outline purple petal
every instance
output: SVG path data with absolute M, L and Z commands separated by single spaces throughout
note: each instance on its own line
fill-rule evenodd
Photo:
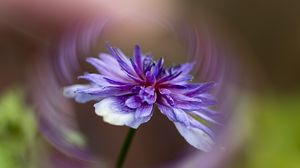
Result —
M 202 107 L 201 104 L 200 104 L 196 102 L 175 102 L 174 105 L 174 107 L 182 109 L 189 111 L 196 110 L 200 109 Z
M 125 103 L 127 107 L 135 109 L 141 106 L 142 103 L 140 98 L 137 96 L 131 96 L 130 98 L 125 101 Z
M 161 72 L 163 68 L 162 65 L 163 67 L 163 62 L 164 62 L 163 58 L 160 58 L 158 62 L 156 64 L 154 68 L 153 75 L 153 76 L 157 77 Z
M 174 74 L 171 74 L 162 78 L 161 78 L 156 82 L 159 83 L 163 83 L 168 81 L 169 82 L 173 79 L 177 78 L 182 72 L 178 72 Z
M 146 72 L 150 70 L 152 66 L 153 62 L 152 56 L 148 55 L 145 57 L 144 56 L 143 63 L 143 71 Z
M 161 88 L 159 89 L 159 93 L 163 95 L 167 95 L 171 93 L 171 91 L 169 89 Z
M 130 64 L 130 61 L 128 59 L 119 49 L 111 47 L 112 46 L 107 45 L 108 50 L 109 50 L 112 55 L 117 61 L 122 69 L 123 70 L 127 73 L 133 76 L 134 76 L 133 70 L 132 69 L 129 64 Z
M 115 67 L 119 67 L 119 65 L 115 58 L 111 55 L 106 53 L 100 53 L 99 56 L 100 59 L 105 63 L 109 65 L 114 65 Z
M 141 88 L 139 92 L 139 96 L 142 100 L 143 102 L 147 102 L 148 104 L 152 104 L 156 102 L 157 96 L 155 90 L 152 86 L 149 86 L 145 88 Z
M 210 109 L 207 107 L 203 107 L 197 110 L 200 111 L 206 115 L 213 116 L 215 116 L 221 114 L 221 112 L 218 112 L 214 110 Z
M 108 87 L 102 87 L 104 88 L 98 87 L 93 87 L 85 89 L 81 89 L 76 91 L 77 93 L 81 93 L 93 95 L 101 97 L 118 96 L 126 95 L 131 93 L 131 88 L 134 86 L 120 86 L 116 87 L 110 86 Z
M 174 113 L 176 118 L 174 122 L 179 122 L 185 125 L 186 126 L 190 126 L 190 120 L 192 119 L 191 116 L 189 116 L 186 112 L 181 109 L 173 108 L 173 113 Z
M 165 94 L 167 95 L 162 95 L 162 99 L 165 99 L 169 105 L 173 106 L 175 103 L 174 104 L 174 99 L 169 95 Z
M 179 75 L 171 81 L 177 84 L 182 83 L 184 84 L 188 82 L 189 81 L 191 81 L 193 77 L 190 75 L 188 75 L 191 70 L 192 70 L 194 63 L 184 63 L 186 64 L 181 64 L 176 66 L 176 67 L 171 68 L 172 71 L 170 72 L 181 72 L 180 75 Z
M 128 65 L 130 65 L 130 62 L 127 56 L 118 48 L 114 48 L 114 49 L 118 54 L 119 57 Z
M 186 96 L 182 94 L 176 94 L 172 93 L 171 95 L 173 99 L 179 102 L 183 101 L 186 102 L 196 102 L 201 103 L 201 100 L 197 98 L 193 97 Z
M 167 116 L 169 120 L 173 121 L 180 134 L 185 138 L 187 142 L 191 144 L 193 146 L 201 150 L 208 151 L 210 150 L 213 144 L 212 135 L 213 135 L 210 129 L 201 123 L 197 121 L 183 111 L 183 110 L 171 108 L 160 104 L 158 104 L 158 107 L 162 114 L 166 115 Z
M 102 86 L 107 86 L 109 83 L 105 80 L 103 75 L 97 74 L 86 74 L 82 76 L 77 77 L 79 78 L 77 79 L 84 79 L 89 81 L 97 85 Z
M 190 97 L 180 94 L 171 94 L 171 96 L 175 102 L 174 101 L 174 106 L 177 108 L 188 110 L 196 110 L 203 107 L 203 106 L 207 106 L 207 104 L 206 104 L 199 99 L 198 98 Z
M 100 72 L 103 75 L 116 78 L 116 79 L 120 79 L 126 81 L 131 81 L 127 76 L 121 69 L 118 64 L 117 66 L 105 63 L 101 60 L 96 58 L 87 58 L 87 60 L 86 61 L 95 67 L 99 73 Z
M 117 97 L 108 97 L 99 102 L 94 105 L 96 114 L 103 117 L 103 120 L 108 123 L 119 126 L 125 125 L 135 129 L 139 127 L 141 124 L 146 122 L 150 120 L 151 116 L 144 117 L 136 119 L 135 116 L 135 110 L 127 107 L 125 106 L 124 99 Z
M 157 104 L 158 108 L 162 114 L 163 114 L 168 117 L 169 120 L 174 121 L 176 120 L 176 117 L 174 113 L 173 112 L 172 108 L 169 107 L 162 104 Z
M 201 84 L 196 88 L 185 93 L 186 96 L 190 96 L 190 97 L 198 95 L 206 92 L 213 87 L 215 83 L 213 82 L 206 82 L 208 83 L 203 83 Z
M 189 126 L 190 124 L 190 119 L 192 119 L 190 115 L 189 115 L 184 111 L 181 109 L 174 108 L 166 106 L 162 104 L 158 104 L 158 107 L 162 114 L 166 115 L 168 118 L 170 120 L 174 122 L 179 122 L 185 125 L 185 126 Z
M 194 63 L 187 63 L 183 64 L 180 64 L 178 68 L 175 70 L 180 71 L 182 72 L 182 75 L 188 75 L 186 74 L 191 73 L 189 72 L 193 69 Z
M 137 66 L 141 71 L 143 67 L 142 66 L 142 61 L 141 50 L 139 45 L 136 45 L 134 49 L 134 60 Z
M 147 71 L 146 73 L 146 77 L 147 83 L 153 84 L 154 82 L 155 84 L 156 79 L 154 75 L 153 75 L 151 71 Z
M 205 125 L 199 121 L 193 118 L 191 118 L 190 122 L 191 126 L 202 130 L 203 131 L 208 135 L 211 137 L 214 137 L 215 136 L 212 130 Z
M 138 107 L 135 114 L 135 118 L 138 118 L 136 119 L 146 117 L 152 115 L 152 111 L 153 107 L 152 103 L 151 105 L 144 103 L 146 104 L 142 104 L 139 108 Z
M 194 111 L 190 112 L 190 113 L 195 115 L 205 120 L 214 124 L 216 124 L 220 125 L 220 123 L 218 122 L 209 115 L 206 114 L 200 111 Z
M 204 97 L 200 96 L 196 98 L 199 98 L 201 100 L 203 105 L 208 106 L 212 106 L 217 104 L 217 101 L 214 99 Z
M 178 83 L 183 84 L 185 84 L 193 79 L 193 76 L 191 75 L 182 75 L 181 73 L 181 75 L 176 78 L 177 79 L 172 80 L 173 83 L 177 83 L 178 85 Z
M 111 74 L 109 72 L 109 71 L 103 62 L 104 61 L 102 61 L 99 59 L 91 57 L 90 57 L 86 59 L 86 61 L 97 69 L 97 71 L 105 75 Z
M 103 77 L 104 80 L 111 84 L 116 85 L 131 85 L 135 83 L 122 82 L 114 79 L 106 78 L 108 77 Z
M 135 76 L 133 76 L 129 74 L 127 74 L 127 76 L 137 83 L 144 83 L 144 81 Z
M 130 58 L 131 64 L 132 66 L 138 76 L 142 79 L 143 79 L 143 74 L 142 69 L 137 66 L 135 62 L 131 59 Z
M 75 91 L 82 89 L 89 88 L 92 86 L 88 85 L 73 85 L 71 86 L 65 87 L 63 91 L 64 96 L 68 98 L 74 98 L 76 102 L 83 103 L 85 103 L 92 100 L 99 100 L 99 97 L 97 96 L 95 96 L 83 93 L 78 93 Z
M 201 87 L 205 84 L 207 83 L 187 83 L 189 84 L 184 84 L 185 88 L 186 86 L 187 91 L 192 91 L 199 88 L 200 87 Z
M 167 83 L 169 84 L 163 84 L 159 85 L 160 87 L 170 89 L 186 89 L 188 88 L 184 85 L 172 84 Z
M 191 84 L 187 83 L 189 84 L 183 83 L 184 84 L 179 83 L 175 83 L 172 82 L 168 83 L 159 84 L 159 87 L 162 88 L 167 89 L 174 93 L 186 95 L 186 93 L 187 93 L 196 89 L 202 85 L 200 84 L 194 84 L 196 83 Z

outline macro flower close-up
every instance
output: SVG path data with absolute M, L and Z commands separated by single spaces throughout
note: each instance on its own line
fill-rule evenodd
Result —
M 148 122 L 151 118 L 153 114 L 153 108 L 158 107 L 159 111 L 175 124 L 178 131 L 188 143 L 197 148 L 204 151 L 210 151 L 214 143 L 213 140 L 214 135 L 208 124 L 216 124 L 214 117 L 218 113 L 208 107 L 216 105 L 216 100 L 209 92 L 214 85 L 214 82 L 192 83 L 193 76 L 190 74 L 195 63 L 184 63 L 176 66 L 164 67 L 164 58 L 155 61 L 150 54 L 142 54 L 139 44 L 135 46 L 133 56 L 129 59 L 120 49 L 112 47 L 107 44 L 108 53 L 100 53 L 98 58 L 94 57 L 87 58 L 87 62 L 96 68 L 99 73 L 87 73 L 77 78 L 86 80 L 90 83 L 83 85 L 78 84 L 66 87 L 64 90 L 64 95 L 75 99 L 78 103 L 84 103 L 88 101 L 97 101 L 94 105 L 96 114 L 103 117 L 104 122 L 114 125 L 124 125 L 136 129 L 142 124 Z
M 61 0 L 44 1 L 40 0 L 2 0 L 0 6 L 0 168 L 270 168 L 300 168 L 300 125 L 298 121 L 300 116 L 300 56 L 300 1 L 287 0 L 245 1 L 223 0 L 198 1 L 188 0 L 181 1 L 167 0 L 77 0 L 73 1 Z

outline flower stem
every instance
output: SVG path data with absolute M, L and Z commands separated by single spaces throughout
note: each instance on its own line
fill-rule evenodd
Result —
M 118 159 L 116 163 L 116 168 L 122 168 L 127 155 L 129 149 L 134 136 L 136 131 L 136 129 L 130 128 L 129 128 L 126 138 L 124 141 L 118 157 Z

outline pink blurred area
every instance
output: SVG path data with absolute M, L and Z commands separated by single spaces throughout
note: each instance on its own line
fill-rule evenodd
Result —
M 138 15 L 140 13 L 146 13 L 158 15 L 168 16 L 172 16 L 177 15 L 175 11 L 179 3 L 169 0 L 165 0 L 161 1 L 157 0 L 152 1 L 148 0 L 141 1 L 137 0 L 117 0 L 113 1 L 105 0 L 54 0 L 50 1 L 38 0 L 10 0 L 8 1 L 1 1 L 0 4 L 1 16 L 0 14 L 1 21 L 7 22 L 13 24 L 20 24 L 19 22 L 28 26 L 32 28 L 46 29 L 50 29 L 56 26 L 62 26 L 67 25 L 75 20 L 86 19 L 93 16 L 106 15 L 113 16 L 122 15 L 122 16 L 134 13 Z

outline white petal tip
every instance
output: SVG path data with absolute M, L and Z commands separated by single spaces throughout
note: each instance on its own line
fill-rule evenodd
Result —
M 213 140 L 210 136 L 200 129 L 192 127 L 186 127 L 180 123 L 174 123 L 179 132 L 189 144 L 202 151 L 207 152 L 211 151 L 213 147 L 215 144 Z
M 116 98 L 109 97 L 111 98 L 106 98 L 99 102 L 95 104 L 94 105 L 95 109 L 95 113 L 100 116 L 103 117 L 103 121 L 112 125 L 121 126 L 128 126 L 132 128 L 137 129 L 142 123 L 147 122 L 150 118 L 151 116 L 148 118 L 135 119 L 135 111 L 133 110 L 131 111 L 127 108 L 121 105 L 120 101 Z

